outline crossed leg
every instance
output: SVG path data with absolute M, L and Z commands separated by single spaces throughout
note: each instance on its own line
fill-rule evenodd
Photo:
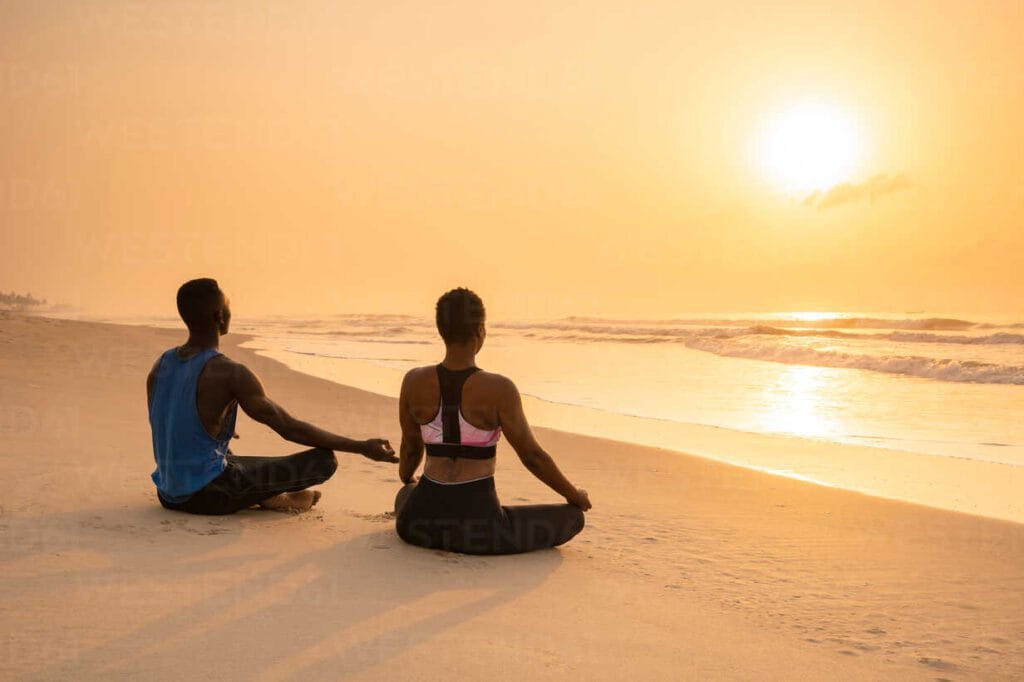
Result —
M 307 511 L 315 505 L 321 497 L 321 492 L 307 489 L 302 491 L 281 493 L 273 497 L 263 500 L 258 503 L 260 507 L 267 509 L 278 511 L 293 511 L 298 512 Z
M 209 484 L 182 503 L 171 503 L 160 499 L 165 507 L 196 514 L 220 515 L 232 513 L 258 504 L 265 508 L 286 511 L 306 511 L 320 499 L 319 491 L 307 490 L 312 486 L 323 483 L 333 475 L 337 467 L 337 461 L 333 452 L 323 448 L 315 448 L 283 457 L 241 457 L 229 454 L 225 471 Z

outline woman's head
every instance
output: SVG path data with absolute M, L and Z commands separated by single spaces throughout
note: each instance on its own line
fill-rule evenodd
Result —
M 446 345 L 457 345 L 475 342 L 477 346 L 476 351 L 482 345 L 485 334 L 484 324 L 485 320 L 485 310 L 481 298 L 469 289 L 460 287 L 444 293 L 438 300 L 436 306 L 436 322 L 437 328 Z

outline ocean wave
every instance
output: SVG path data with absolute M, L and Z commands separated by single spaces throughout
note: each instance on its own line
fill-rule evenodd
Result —
M 903 333 L 896 332 L 885 336 L 890 340 L 902 342 L 948 343 L 970 345 L 992 345 L 1015 344 L 1024 344 L 1024 334 L 1016 334 L 1003 332 L 982 336 L 954 336 L 925 334 Z
M 1024 344 L 1024 334 L 1007 331 L 1024 329 L 1024 323 L 994 323 L 947 317 L 909 318 L 836 315 L 817 319 L 797 316 L 716 318 L 676 318 L 659 320 L 615 319 L 575 316 L 545 321 L 499 321 L 488 324 L 493 329 L 519 332 L 526 336 L 542 337 L 542 332 L 555 333 L 567 339 L 576 338 L 586 340 L 593 335 L 646 338 L 615 340 L 647 342 L 661 338 L 673 340 L 698 335 L 769 334 L 783 336 L 817 336 L 837 338 L 871 338 L 901 342 L 978 344 Z M 433 321 L 426 318 L 389 314 L 346 314 L 330 316 L 319 320 L 272 318 L 266 321 L 275 326 L 284 325 L 289 333 L 323 336 L 388 337 L 435 333 Z M 979 336 L 949 334 L 933 335 L 928 332 L 978 332 L 982 330 L 995 332 Z
M 650 343 L 685 342 L 690 339 L 703 337 L 725 339 L 758 336 L 843 339 L 856 341 L 871 340 L 899 343 L 924 343 L 970 345 L 1001 345 L 1024 344 L 1024 335 L 1004 332 L 978 336 L 899 331 L 880 333 L 865 332 L 861 333 L 829 329 L 791 329 L 761 324 L 743 328 L 621 328 L 605 326 L 595 326 L 552 333 L 550 328 L 539 331 L 522 331 L 523 337 L 550 340 L 588 342 L 601 341 L 612 341 L 622 343 Z
M 891 341 L 901 343 L 943 343 L 965 345 L 991 345 L 1024 344 L 1024 334 L 1016 334 L 1004 332 L 980 336 L 937 334 L 922 332 L 895 331 L 883 334 L 873 333 L 852 333 L 829 329 L 815 330 L 794 330 L 764 325 L 758 325 L 742 333 L 781 336 L 837 338 L 859 340 L 867 339 Z
M 1020 322 L 1016 323 L 1009 323 L 1005 324 L 993 323 L 981 323 L 977 324 L 977 329 L 994 329 L 998 328 L 1017 329 L 1024 329 L 1024 322 Z
M 391 357 L 358 356 L 320 352 L 307 351 L 289 348 L 285 348 L 286 352 L 298 355 L 336 359 L 399 362 L 415 362 L 415 358 Z
M 752 319 L 695 319 L 664 321 L 616 321 L 577 317 L 545 322 L 499 322 L 491 326 L 523 338 L 567 343 L 676 344 L 721 356 L 822 367 L 857 369 L 941 381 L 993 384 L 1024 385 L 1024 366 L 1004 362 L 1017 362 L 1016 347 L 1024 346 L 1024 333 L 1007 331 L 1015 326 L 1007 323 L 999 326 L 949 317 L 909 318 L 860 317 L 799 320 L 794 318 Z M 392 344 L 434 344 L 433 334 L 426 335 L 427 320 L 400 319 L 396 316 L 367 316 L 354 318 L 333 318 L 318 330 L 304 332 L 313 336 Z M 931 351 L 918 344 L 931 344 Z M 967 353 L 968 346 L 978 349 Z
M 912 356 L 875 356 L 854 354 L 830 350 L 817 350 L 812 348 L 760 343 L 738 343 L 728 340 L 695 337 L 684 342 L 687 347 L 723 356 L 824 367 L 858 369 L 951 382 L 1024 385 L 1024 366 L 1014 366 L 944 358 L 940 359 Z
M 542 322 L 504 322 L 494 325 L 500 328 L 514 329 L 586 330 L 609 329 L 643 329 L 688 328 L 697 326 L 734 328 L 768 326 L 778 328 L 817 329 L 878 329 L 932 331 L 964 331 L 976 328 L 1013 328 L 1024 327 L 1024 323 L 1001 325 L 945 317 L 916 318 L 850 317 L 837 316 L 821 318 L 783 317 L 777 318 L 680 318 L 661 320 L 620 320 L 578 317 L 570 317 L 559 320 Z
M 361 341 L 388 343 L 428 343 L 428 341 L 405 338 L 397 338 L 419 334 L 420 330 L 398 326 L 385 328 L 358 328 L 307 330 L 286 330 L 286 334 L 293 336 L 314 337 L 332 337 L 351 338 Z
M 771 320 L 773 326 L 824 329 L 886 329 L 948 331 L 962 331 L 976 327 L 976 322 L 952 318 L 927 318 L 917 319 L 911 318 L 899 319 L 864 317 L 855 317 L 849 318 L 837 317 L 817 320 L 803 320 L 799 319 L 783 320 Z
M 1024 335 L 1004 333 L 976 336 L 897 331 L 882 333 L 854 333 L 835 330 L 793 330 L 764 325 L 738 329 L 707 328 L 699 329 L 617 329 L 613 327 L 596 327 L 570 332 L 525 332 L 525 336 L 539 340 L 553 340 L 582 343 L 606 342 L 636 344 L 679 343 L 689 348 L 722 356 L 791 364 L 867 370 L 943 381 L 1000 384 L 1024 385 L 1024 366 L 1006 365 L 953 358 L 931 358 L 896 352 L 885 356 L 871 355 L 784 343 L 783 338 L 802 337 L 853 340 L 881 340 L 893 343 L 921 343 L 971 345 L 1024 344 Z

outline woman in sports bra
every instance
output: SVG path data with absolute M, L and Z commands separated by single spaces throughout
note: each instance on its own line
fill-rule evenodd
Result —
M 437 302 L 436 321 L 447 351 L 441 364 L 409 370 L 403 381 L 399 404 L 402 432 L 399 471 L 404 486 L 395 498 L 396 530 L 404 541 L 425 547 L 472 554 L 511 554 L 560 545 L 575 536 L 584 526 L 583 511 L 592 507 L 586 493 L 569 482 L 551 458 L 536 441 L 525 418 L 518 390 L 508 378 L 480 370 L 474 363 L 485 337 L 484 308 L 478 295 L 462 287 L 445 293 Z M 568 501 L 562 504 L 502 506 L 496 494 L 494 479 L 496 446 L 502 431 L 528 470 Z M 414 477 L 426 450 L 426 460 L 421 478 Z

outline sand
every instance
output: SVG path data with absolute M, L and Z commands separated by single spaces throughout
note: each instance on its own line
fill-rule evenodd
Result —
M 227 517 L 196 517 L 161 509 L 148 476 L 153 467 L 144 395 L 144 377 L 158 353 L 182 340 L 181 332 L 47 319 L 0 313 L 0 622 L 3 632 L 0 679 L 567 679 L 1011 679 L 1024 677 L 1024 525 L 861 495 L 653 448 L 541 429 L 536 433 L 572 479 L 589 490 L 594 504 L 584 533 L 562 548 L 513 557 L 469 557 L 409 547 L 396 538 L 388 511 L 398 484 L 395 467 L 344 454 L 317 508 L 301 516 L 254 510 Z M 259 372 L 270 394 L 294 414 L 347 435 L 399 438 L 395 400 L 295 373 L 238 345 L 245 337 L 231 335 L 222 349 Z M 505 503 L 558 501 L 501 446 L 497 484 Z M 282 454 L 300 449 L 240 415 L 237 454 Z

